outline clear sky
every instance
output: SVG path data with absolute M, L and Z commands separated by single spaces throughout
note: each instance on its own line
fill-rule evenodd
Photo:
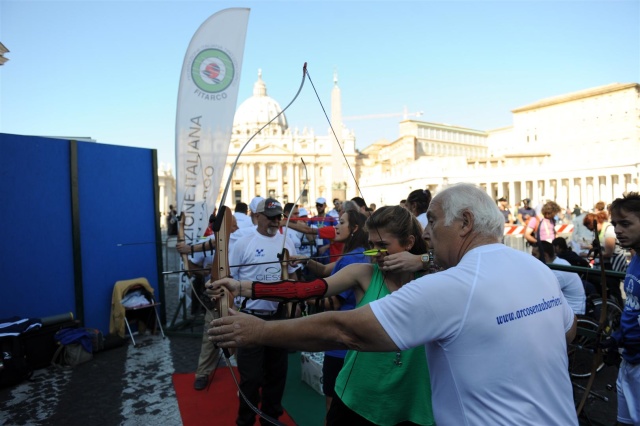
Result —
M 6 64 L 0 68 L 0 132 L 52 136 L 89 136 L 102 143 L 158 149 L 158 161 L 174 165 L 174 128 L 179 75 L 189 41 L 201 23 L 214 13 L 229 6 L 251 8 L 238 101 L 238 105 L 250 96 L 260 67 L 269 95 L 285 107 L 299 87 L 304 61 L 326 109 L 330 108 L 330 92 L 336 70 L 342 92 L 344 116 L 399 114 L 395 117 L 344 122 L 355 131 L 358 148 L 363 148 L 380 138 L 396 139 L 403 109 L 425 112 L 419 119 L 484 130 L 512 125 L 511 110 L 544 98 L 616 82 L 640 82 L 640 0 L 572 1 L 253 1 L 56 1 L 0 0 L 0 41 L 10 50 Z M 286 113 L 290 127 L 311 127 L 319 134 L 328 134 L 328 125 L 308 81 L 300 97 Z

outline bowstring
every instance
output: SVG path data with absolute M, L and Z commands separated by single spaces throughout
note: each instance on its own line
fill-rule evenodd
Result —
M 305 67 L 305 72 L 313 89 L 326 119 L 336 142 L 339 147 L 348 169 L 353 179 L 355 185 L 360 196 L 364 201 L 365 199 L 354 173 L 346 157 L 346 155 L 341 145 L 334 128 L 312 80 L 312 79 L 307 69 Z M 342 400 L 355 365 L 360 351 L 355 351 L 355 354 L 352 365 L 344 385 L 340 398 Z M 384 286 L 388 288 L 386 281 L 386 273 L 381 268 L 377 268 L 380 270 L 383 280 Z M 381 291 L 383 286 L 380 286 L 376 299 L 380 298 Z M 376 227 L 376 231 L 381 242 L 383 240 L 379 231 Z M 365 206 L 367 204 L 365 200 Z M 372 277 L 373 279 L 373 272 Z
M 271 264 L 277 264 L 282 262 L 279 260 L 277 261 L 271 261 L 251 263 L 242 264 L 234 265 L 230 265 L 229 268 L 236 268 L 246 266 L 264 265 Z M 209 271 L 211 268 L 196 268 L 198 269 L 181 270 L 165 271 L 161 273 L 164 275 L 166 275 L 184 272 Z M 297 261 L 317 260 L 323 258 L 318 256 L 313 256 L 309 257 L 299 258 L 288 260 L 289 263 Z M 360 256 L 360 253 L 355 253 L 351 254 L 347 254 L 337 255 L 329 255 L 330 258 L 336 258 L 352 256 Z

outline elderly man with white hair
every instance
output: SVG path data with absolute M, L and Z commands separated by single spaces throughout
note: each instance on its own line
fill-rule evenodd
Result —
M 499 424 L 538 425 L 578 425 L 567 361 L 567 341 L 574 339 L 576 328 L 575 315 L 567 303 L 551 270 L 532 256 L 501 244 L 505 219 L 485 190 L 470 184 L 455 184 L 434 196 L 427 213 L 428 223 L 423 235 L 433 249 L 436 262 L 446 270 L 418 278 L 388 296 L 351 311 L 323 313 L 292 320 L 264 322 L 254 317 L 240 314 L 212 321 L 209 331 L 210 339 L 225 348 L 268 344 L 310 351 L 343 348 L 365 351 L 396 351 L 423 345 L 431 374 L 432 400 L 435 419 L 438 426 Z M 320 297 L 326 290 L 326 285 L 304 288 L 304 297 Z

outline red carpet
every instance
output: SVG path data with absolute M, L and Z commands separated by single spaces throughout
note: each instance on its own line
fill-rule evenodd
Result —
M 235 421 L 239 404 L 236 387 L 228 367 L 216 369 L 213 380 L 210 384 L 208 390 L 198 391 L 194 390 L 193 385 L 195 377 L 193 373 L 185 374 L 174 374 L 172 378 L 179 406 L 182 421 L 184 426 L 217 425 L 223 426 L 230 425 L 235 425 Z M 291 426 L 297 425 L 286 412 L 278 419 L 283 424 Z M 236 376 L 239 380 L 238 370 L 234 368 Z

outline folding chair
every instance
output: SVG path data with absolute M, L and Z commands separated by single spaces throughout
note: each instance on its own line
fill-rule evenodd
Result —
M 135 318 L 139 320 L 144 317 L 145 310 L 147 314 L 146 321 L 151 315 L 150 309 L 155 313 L 155 324 L 153 332 L 155 333 L 155 328 L 159 327 L 163 339 L 165 336 L 157 309 L 160 303 L 155 301 L 153 288 L 149 284 L 146 278 L 138 278 L 136 279 L 120 281 L 115 283 L 112 300 L 112 313 L 110 327 L 110 333 L 116 333 L 124 338 L 125 332 L 125 325 L 134 347 L 138 346 L 134 337 L 129 320 Z M 136 290 L 140 290 L 149 303 L 142 304 L 132 307 L 126 307 L 121 303 L 123 298 L 129 293 Z

